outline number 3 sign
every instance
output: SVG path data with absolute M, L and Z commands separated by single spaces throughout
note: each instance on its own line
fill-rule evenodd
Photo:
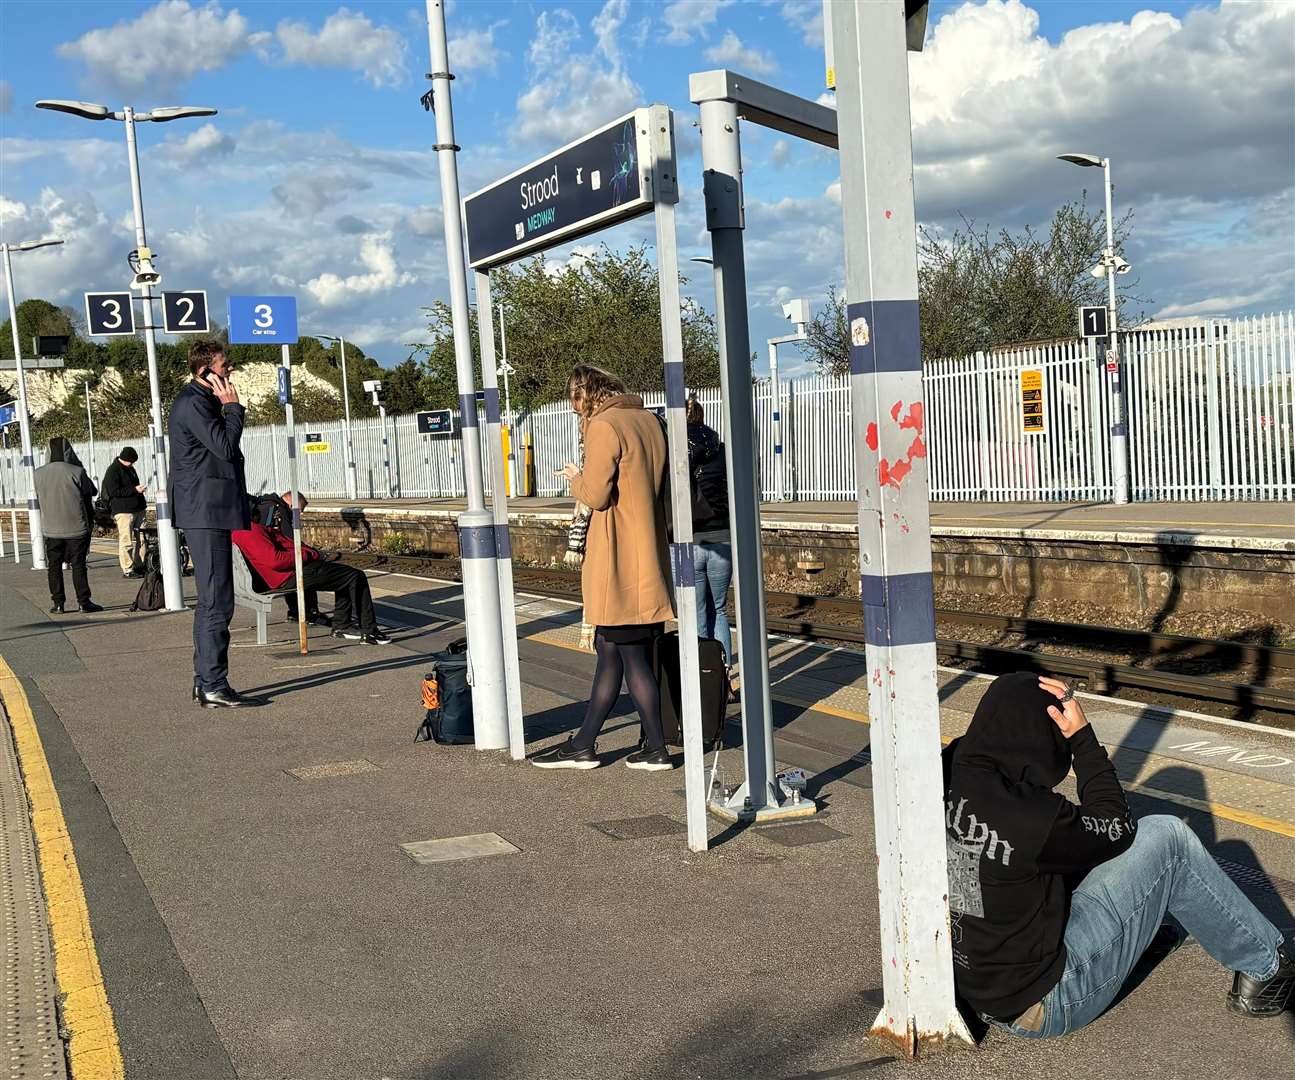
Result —
M 135 333 L 132 296 L 128 291 L 119 293 L 85 293 L 86 320 L 89 334 L 95 336 L 129 335 Z
M 298 341 L 297 317 L 295 296 L 229 296 L 228 301 L 229 342 L 233 344 L 292 344 Z

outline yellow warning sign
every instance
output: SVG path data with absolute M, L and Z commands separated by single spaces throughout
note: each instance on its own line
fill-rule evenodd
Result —
M 306 453 L 325 453 L 329 452 L 331 448 L 329 443 L 325 442 L 319 442 L 315 443 L 308 443 L 304 444 L 304 449 Z
M 1030 369 L 1019 372 L 1020 400 L 1023 433 L 1029 435 L 1040 435 L 1045 433 L 1044 397 L 1044 375 L 1041 370 Z

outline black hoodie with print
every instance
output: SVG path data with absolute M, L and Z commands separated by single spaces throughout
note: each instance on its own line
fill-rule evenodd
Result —
M 1064 938 L 1071 891 L 1087 871 L 1128 849 L 1135 830 L 1120 783 L 1102 745 L 1087 724 L 1067 740 L 1046 710 L 1058 700 L 1039 686 L 1036 674 L 1017 673 L 997 678 L 982 698 L 966 734 L 947 746 L 943 754 L 952 941 L 956 984 L 960 995 L 983 1014 L 1009 1022 L 1043 998 L 1062 976 L 1066 957 Z M 1073 761 L 1080 805 L 1051 790 L 1068 774 Z

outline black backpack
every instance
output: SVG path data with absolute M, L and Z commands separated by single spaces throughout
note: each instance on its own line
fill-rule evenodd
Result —
M 426 673 L 423 680 L 423 702 L 426 709 L 424 720 L 415 734 L 415 742 L 425 739 L 444 744 L 464 744 L 474 742 L 473 713 L 466 639 L 457 639 L 449 644 L 446 651 L 432 654 L 432 670 Z
M 165 605 L 164 588 L 160 563 L 160 553 L 157 543 L 150 538 L 146 540 L 146 547 L 143 560 L 143 578 L 136 597 L 129 610 L 134 611 L 154 611 L 163 609 Z

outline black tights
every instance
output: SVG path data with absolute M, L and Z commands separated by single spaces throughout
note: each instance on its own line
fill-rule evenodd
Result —
M 599 629 L 595 635 L 594 644 L 598 659 L 585 720 L 573 740 L 573 747 L 585 750 L 593 745 L 620 693 L 623 680 L 639 713 L 646 745 L 650 749 L 664 748 L 664 738 L 660 715 L 660 696 L 651 661 L 653 642 L 648 640 L 632 644 L 619 644 L 607 640 Z

